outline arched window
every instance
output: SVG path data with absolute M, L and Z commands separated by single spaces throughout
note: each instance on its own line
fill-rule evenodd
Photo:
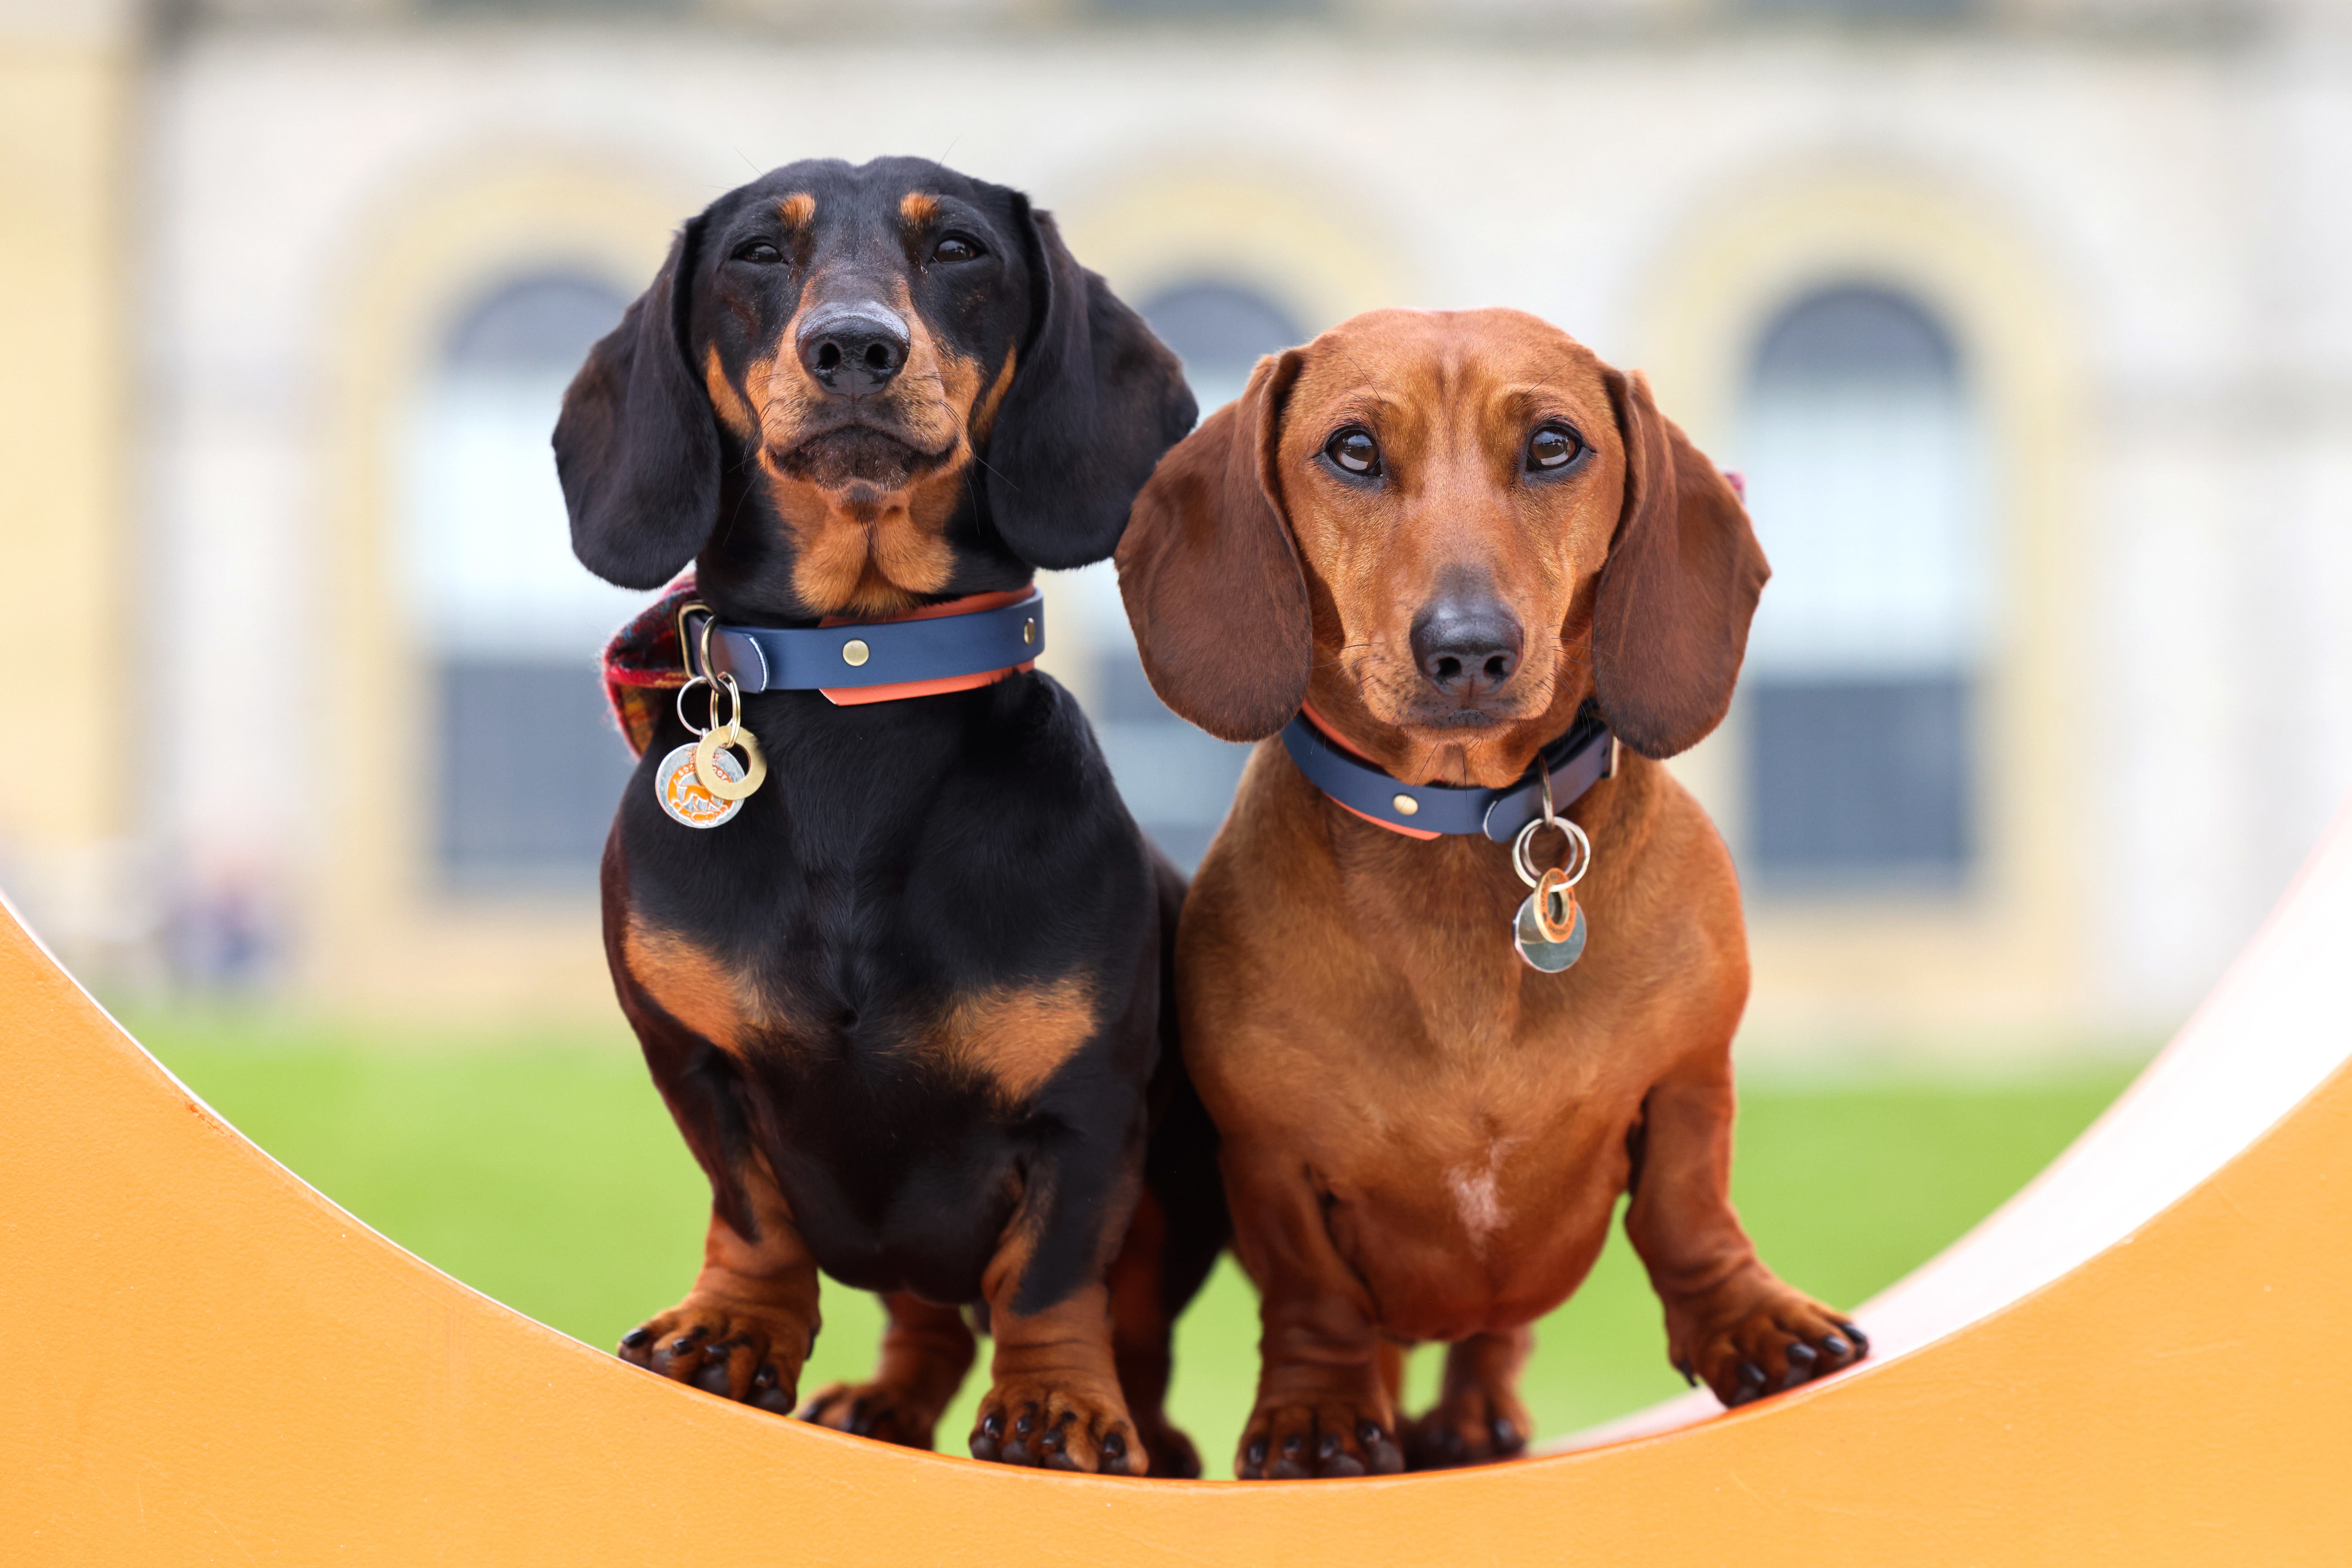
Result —
M 600 583 L 574 561 L 549 442 L 564 389 L 593 342 L 618 321 L 626 299 L 598 279 L 554 272 L 514 278 L 479 296 L 449 331 L 416 410 L 407 446 L 404 545 L 412 622 L 429 671 L 431 779 L 436 862 L 449 886 L 479 890 L 586 890 L 630 761 L 605 716 L 595 658 L 602 642 L 643 597 Z
M 1740 443 L 1750 510 L 1774 571 L 1750 637 L 1746 689 L 1751 857 L 1764 885 L 1957 883 L 1975 855 L 1973 713 L 1990 630 L 1990 552 L 1979 426 L 1961 358 L 1945 328 L 1915 299 L 1880 287 L 1845 284 L 1801 297 L 1772 321 L 1754 353 Z
M 1250 748 L 1207 736 L 1178 718 L 1160 702 L 1144 675 L 1108 562 L 1068 574 L 1063 601 L 1079 623 L 1073 628 L 1089 651 L 1085 701 L 1124 799 L 1143 828 L 1189 875 L 1225 816 Z M 1284 308 L 1244 285 L 1208 277 L 1181 282 L 1149 297 L 1139 310 L 1157 334 L 1179 354 L 1203 416 L 1240 395 L 1258 358 L 1301 342 L 1305 335 Z

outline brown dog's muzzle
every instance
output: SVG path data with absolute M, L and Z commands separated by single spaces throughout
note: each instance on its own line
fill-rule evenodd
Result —
M 855 400 L 884 390 L 907 363 L 911 333 L 902 317 L 877 300 L 828 303 L 808 312 L 798 331 L 796 348 L 801 363 L 812 379 L 830 395 Z
M 1412 621 L 1408 642 L 1424 680 L 1439 693 L 1468 709 L 1500 691 L 1517 670 L 1525 646 L 1524 629 L 1516 615 L 1495 593 L 1490 581 L 1450 572 Z

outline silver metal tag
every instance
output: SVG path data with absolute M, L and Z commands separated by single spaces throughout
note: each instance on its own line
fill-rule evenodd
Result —
M 689 743 L 677 747 L 663 759 L 655 773 L 654 786 L 663 810 L 673 819 L 690 828 L 708 829 L 721 826 L 735 816 L 741 807 L 741 799 L 723 800 L 704 786 L 697 773 L 697 744 Z M 745 768 L 729 751 L 718 750 L 711 759 L 711 764 L 730 784 L 741 782 Z
M 1580 959 L 1587 942 L 1588 928 L 1580 900 L 1575 904 L 1569 935 L 1564 942 L 1553 942 L 1547 939 L 1537 904 L 1540 893 L 1532 893 L 1522 902 L 1513 925 L 1514 946 L 1525 962 L 1539 972 L 1549 973 L 1565 971 Z

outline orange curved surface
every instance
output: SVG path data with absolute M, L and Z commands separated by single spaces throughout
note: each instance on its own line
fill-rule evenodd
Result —
M 14 1563 L 771 1564 L 779 1563 L 1163 1564 L 1197 1563 L 1789 1564 L 2344 1563 L 2352 1543 L 2352 1079 L 2342 1067 L 2168 1207 L 2076 1267 L 1925 1343 L 1832 1381 L 1660 1436 L 1451 1475 L 1321 1483 L 1132 1482 L 1030 1473 L 891 1447 L 777 1419 L 640 1373 L 484 1298 L 381 1238 L 277 1165 L 193 1097 L 106 1016 L 17 925 L 0 913 L 0 1290 L 13 1352 L 0 1376 L 0 1562 Z M 2345 1000 L 2352 964 L 2352 834 L 2342 826 L 2295 895 L 2336 974 L 2290 963 L 2261 986 Z M 2352 1053 L 2352 1005 L 2294 1015 Z M 2221 1045 L 2258 1058 L 2265 1040 L 2224 1032 Z

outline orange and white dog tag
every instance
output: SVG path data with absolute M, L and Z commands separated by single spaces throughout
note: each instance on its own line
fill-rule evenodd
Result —
M 674 749 L 662 760 L 654 775 L 656 794 L 666 815 L 688 827 L 701 829 L 716 828 L 731 819 L 741 809 L 741 798 L 725 799 L 707 787 L 698 772 L 697 744 L 688 742 Z M 746 770 L 729 751 L 716 749 L 709 763 L 729 784 L 740 784 Z

